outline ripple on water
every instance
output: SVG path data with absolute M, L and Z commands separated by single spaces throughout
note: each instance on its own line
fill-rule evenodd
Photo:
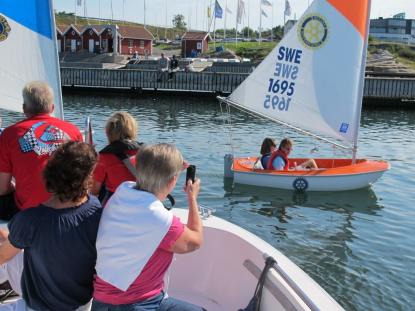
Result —
M 415 235 L 415 205 L 413 176 L 415 176 L 415 111 L 363 110 L 359 141 L 359 156 L 388 160 L 393 166 L 372 188 L 336 193 L 316 193 L 296 194 L 290 191 L 285 191 L 236 185 L 223 179 L 223 155 L 229 151 L 229 128 L 223 125 L 227 118 L 221 114 L 220 108 L 216 100 L 202 97 L 186 98 L 175 96 L 144 96 L 139 97 L 109 96 L 65 95 L 64 99 L 65 105 L 65 118 L 82 127 L 86 113 L 92 116 L 97 147 L 102 148 L 106 142 L 104 131 L 105 121 L 111 113 L 119 109 L 127 110 L 136 117 L 140 124 L 139 142 L 171 142 L 177 144 L 186 159 L 197 165 L 197 171 L 202 180 L 201 203 L 215 208 L 217 216 L 222 217 L 256 234 L 280 250 L 302 268 L 348 310 L 412 310 L 415 303 Z M 309 157 L 311 148 L 319 147 L 318 157 L 350 156 L 342 151 L 291 132 L 269 122 L 235 111 L 232 115 L 232 127 L 233 147 L 237 155 L 258 154 L 261 141 L 266 135 L 278 139 L 289 136 L 295 140 L 294 155 Z M 0 111 L 5 124 L 10 124 L 22 118 L 21 114 Z M 178 186 L 173 193 L 179 206 L 185 206 L 186 200 Z M 184 183 L 184 176 L 180 176 L 179 184 Z

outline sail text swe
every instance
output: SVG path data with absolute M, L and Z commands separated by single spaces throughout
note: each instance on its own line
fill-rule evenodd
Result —
M 273 75 L 269 80 L 267 94 L 265 95 L 264 106 L 265 109 L 270 109 L 282 111 L 289 111 L 290 103 L 295 92 L 296 83 L 295 82 L 299 73 L 299 65 L 301 64 L 302 50 L 281 46 L 278 50 L 277 61 L 275 65 L 275 69 Z

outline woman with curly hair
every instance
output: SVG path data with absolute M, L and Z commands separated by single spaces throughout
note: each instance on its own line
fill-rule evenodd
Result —
M 18 302 L 20 310 L 87 310 L 87 305 L 92 298 L 93 288 L 93 277 L 95 273 L 96 252 L 95 245 L 102 208 L 96 197 L 88 195 L 88 190 L 92 181 L 92 174 L 97 161 L 97 153 L 91 146 L 82 142 L 67 142 L 59 147 L 51 156 L 43 172 L 43 176 L 46 188 L 52 195 L 48 200 L 37 207 L 21 211 L 8 224 L 9 232 L 2 232 L 4 240 L 0 247 L 1 276 L 5 272 L 18 274 L 20 269 L 21 277 L 21 282 L 11 282 L 13 289 L 22 295 L 23 299 Z M 16 275 L 13 280 L 20 280 Z

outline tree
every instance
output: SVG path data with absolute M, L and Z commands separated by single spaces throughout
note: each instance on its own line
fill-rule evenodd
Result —
M 254 37 L 254 31 L 253 29 L 248 27 L 244 27 L 241 31 L 244 37 L 249 37 L 247 36 Z
M 175 15 L 172 21 L 174 27 L 181 30 L 186 30 L 186 23 L 184 22 L 185 18 L 182 14 L 179 14 Z

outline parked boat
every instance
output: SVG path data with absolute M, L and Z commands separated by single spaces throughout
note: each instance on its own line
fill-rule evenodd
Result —
M 357 189 L 370 186 L 391 166 L 385 161 L 362 159 L 356 159 L 361 110 L 370 13 L 370 1 L 315 0 L 288 33 L 246 80 L 228 98 L 218 97 L 221 102 L 283 125 L 310 136 L 350 151 L 351 159 L 341 159 L 333 158 L 316 160 L 319 169 L 315 170 L 304 169 L 284 171 L 263 170 L 253 168 L 257 157 L 237 157 L 225 160 L 225 176 L 234 178 L 235 183 L 286 189 L 317 191 L 336 191 Z M 308 159 L 291 159 L 299 164 Z

